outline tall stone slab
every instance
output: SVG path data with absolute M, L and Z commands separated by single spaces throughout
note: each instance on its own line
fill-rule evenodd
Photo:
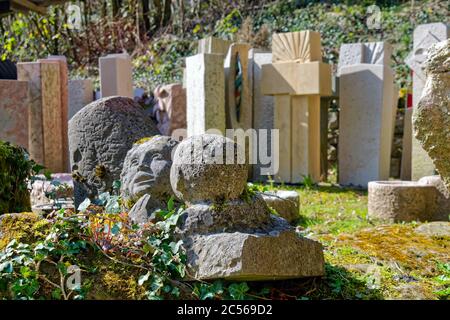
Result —
M 67 168 L 65 164 L 67 160 L 64 152 L 63 121 L 62 115 L 61 80 L 60 62 L 44 61 L 38 62 L 18 63 L 18 79 L 24 81 L 28 81 L 30 89 L 29 137 L 29 149 L 31 158 L 43 165 L 53 172 L 65 172 Z
M 362 61 L 346 59 L 345 63 L 341 58 L 339 67 L 340 79 L 340 91 L 339 148 L 338 152 L 339 164 L 339 183 L 343 185 L 350 185 L 366 187 L 369 181 L 378 180 L 385 180 L 389 179 L 390 159 L 394 124 L 394 118 L 397 106 L 393 71 L 389 68 L 389 56 L 392 48 L 387 44 L 378 41 L 377 43 L 356 44 L 351 46 L 357 50 L 356 57 L 362 57 Z M 349 46 L 343 45 L 343 52 L 349 52 Z M 353 56 L 347 53 L 346 57 Z
M 61 129 L 62 142 L 63 144 L 62 146 L 64 154 L 69 154 L 68 143 L 68 111 L 69 107 L 68 86 L 68 71 L 67 60 L 65 56 L 59 56 L 51 55 L 46 59 L 38 60 L 38 62 L 49 62 L 58 63 L 60 72 L 60 95 L 61 101 L 60 105 L 61 121 L 62 126 Z M 64 167 L 66 168 L 63 172 L 70 172 L 69 160 L 68 156 L 66 160 L 65 158 Z
M 275 103 L 274 112 L 274 128 L 279 129 L 279 145 L 277 150 L 280 156 L 279 171 L 275 176 L 276 182 L 297 183 L 302 182 L 307 175 L 315 181 L 320 180 L 320 96 L 331 95 L 331 70 L 330 65 L 323 63 L 321 55 L 320 34 L 312 31 L 301 31 L 299 32 L 274 34 L 272 40 L 273 59 L 271 64 L 262 65 L 263 77 L 261 86 L 263 94 L 274 96 Z
M 412 116 L 413 108 L 405 108 L 404 118 L 403 135 L 402 147 L 401 170 L 400 176 L 401 180 L 408 181 L 412 178 L 411 172 L 412 164 L 411 166 L 412 156 Z
M 187 135 L 191 136 L 205 133 L 208 129 L 216 129 L 225 134 L 226 123 L 225 114 L 225 78 L 223 64 L 223 55 L 217 54 L 199 54 L 186 58 L 186 73 L 187 107 L 186 115 L 187 127 Z
M 28 82 L 24 81 L 10 80 L 0 80 L 0 140 L 6 141 L 23 147 L 28 150 L 28 126 L 30 98 Z
M 133 92 L 132 75 L 132 66 L 131 57 L 125 53 L 119 54 L 110 54 L 99 59 L 101 93 L 102 97 L 115 96 L 123 96 L 131 98 L 134 98 Z
M 258 140 L 258 156 L 253 167 L 253 181 L 267 181 L 270 177 L 267 175 L 262 173 L 261 169 L 270 167 L 267 163 L 263 163 L 260 154 L 263 150 L 259 150 L 263 147 L 263 142 L 267 152 L 267 156 L 272 155 L 272 143 L 270 130 L 274 129 L 274 97 L 264 95 L 261 90 L 262 72 L 262 66 L 272 62 L 272 53 L 268 52 L 259 52 L 254 49 L 250 50 L 250 58 L 249 62 L 251 70 L 252 78 L 253 120 L 253 128 L 257 130 L 259 135 Z M 267 139 L 265 143 L 259 130 L 266 130 L 267 134 Z
M 413 70 L 413 110 L 417 109 L 417 106 L 422 94 L 426 79 L 422 66 L 423 62 L 425 61 L 427 52 L 431 45 L 449 38 L 450 32 L 449 24 L 441 23 L 431 23 L 429 24 L 423 24 L 416 27 L 413 37 L 414 38 L 413 49 L 406 59 L 406 63 Z M 417 180 L 425 176 L 429 176 L 435 174 L 435 167 L 431 159 L 422 147 L 417 139 L 413 135 L 412 140 L 412 146 L 411 175 L 413 180 Z
M 94 88 L 92 80 L 88 79 L 71 79 L 68 83 L 69 106 L 68 115 L 68 121 L 79 111 L 85 106 L 92 102 L 94 99 Z

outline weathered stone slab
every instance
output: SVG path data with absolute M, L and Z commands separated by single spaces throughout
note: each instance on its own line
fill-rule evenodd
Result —
M 391 150 L 393 111 L 393 72 L 389 67 L 375 64 L 360 64 L 342 67 L 340 71 L 340 95 L 339 152 L 339 183 L 346 185 L 352 185 L 366 187 L 369 181 L 389 179 L 389 167 Z
M 162 135 L 171 135 L 174 130 L 179 129 L 186 129 L 186 91 L 181 84 L 170 84 L 168 85 L 160 86 L 156 88 L 154 94 L 158 101 L 158 108 L 156 112 L 157 126 Z
M 69 104 L 68 121 L 79 111 L 84 107 L 93 101 L 94 96 L 94 89 L 92 80 L 88 79 L 74 79 L 69 81 Z
M 340 48 L 338 67 L 338 75 L 340 69 L 345 66 L 359 64 L 363 63 L 372 64 L 379 64 L 389 66 L 391 62 L 392 47 L 389 43 L 385 42 L 370 42 L 368 43 L 362 43 L 342 44 Z
M 296 191 L 290 190 L 278 190 L 275 192 L 266 192 L 262 194 L 262 196 L 267 205 L 276 211 L 279 216 L 291 223 L 299 219 L 299 214 L 300 204 L 299 199 L 299 195 Z
M 422 67 L 424 61 L 425 61 L 427 52 L 432 45 L 448 38 L 450 34 L 450 27 L 444 23 L 432 23 L 430 24 L 424 24 L 417 26 L 414 32 L 414 42 L 413 49 L 405 61 L 409 67 L 413 70 L 413 109 L 416 110 L 424 88 L 426 77 Z M 436 170 L 433 162 L 418 140 L 413 135 L 412 142 L 412 179 L 417 180 L 422 177 L 435 174 Z
M 132 68 L 132 64 L 130 56 L 127 54 L 124 53 L 120 54 L 110 54 L 104 57 L 99 58 L 100 78 L 101 93 L 102 97 L 115 96 L 121 96 L 133 98 Z
M 187 112 L 186 115 L 188 136 L 196 135 L 204 133 L 209 129 L 216 129 L 225 134 L 226 123 L 225 112 L 225 78 L 223 64 L 223 56 L 218 54 L 198 54 L 186 59 Z
M 28 127 L 30 98 L 28 82 L 24 81 L 10 80 L 0 80 L 0 139 L 23 147 L 28 150 L 28 131 L 29 133 Z
M 69 107 L 68 86 L 68 71 L 67 60 L 65 56 L 52 56 L 52 55 L 47 58 L 48 59 L 38 60 L 38 62 L 44 61 L 42 62 L 55 62 L 59 64 L 60 78 L 60 92 L 61 102 L 60 106 L 61 122 L 61 127 L 62 145 L 63 153 L 67 155 L 69 154 L 68 147 L 68 111 Z M 65 156 L 64 161 L 64 170 L 59 172 L 70 172 L 69 158 Z
M 65 172 L 67 162 L 64 151 L 63 119 L 62 117 L 61 72 L 60 63 L 57 61 L 42 60 L 41 62 L 21 63 L 17 64 L 18 70 L 18 80 L 29 81 L 31 106 L 30 107 L 29 130 L 29 149 L 31 158 L 43 165 L 53 172 Z
M 282 231 L 263 234 L 253 234 L 237 232 L 194 236 L 185 241 L 189 243 L 188 258 L 193 276 L 198 279 L 210 279 L 225 278 L 229 280 L 249 281 L 260 280 L 276 280 L 307 277 L 320 276 L 324 275 L 324 263 L 321 244 L 312 240 L 298 237 L 294 231 Z
M 277 182 L 290 182 L 292 173 L 292 131 L 291 122 L 292 124 L 291 96 L 287 95 L 274 95 L 274 128 L 279 130 L 279 143 L 273 145 L 274 150 L 279 152 L 279 171 L 274 175 L 273 180 Z

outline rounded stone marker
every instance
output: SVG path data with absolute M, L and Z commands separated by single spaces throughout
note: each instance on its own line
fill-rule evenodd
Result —
M 368 184 L 368 214 L 369 218 L 375 218 L 394 222 L 401 221 L 426 221 L 431 219 L 435 209 L 436 190 L 434 186 L 422 185 L 412 181 L 375 181 Z
M 177 197 L 189 204 L 210 201 L 219 201 L 235 199 L 241 195 L 246 185 L 248 174 L 248 166 L 245 162 L 245 152 L 232 140 L 219 135 L 209 134 L 204 134 L 190 137 L 179 144 L 174 155 L 170 176 L 172 188 Z
M 74 185 L 75 205 L 77 206 L 87 197 L 92 198 L 102 192 L 111 191 L 113 182 L 119 180 L 126 154 L 136 141 L 142 138 L 159 134 L 155 124 L 145 113 L 142 107 L 130 98 L 118 96 L 112 96 L 92 102 L 75 114 L 69 122 L 69 146 L 71 167 L 74 178 Z

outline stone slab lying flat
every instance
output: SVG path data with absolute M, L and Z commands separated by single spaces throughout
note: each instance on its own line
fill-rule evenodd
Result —
M 291 190 L 278 190 L 275 192 L 267 192 L 262 194 L 262 196 L 267 205 L 273 209 L 277 212 L 279 216 L 283 218 L 289 222 L 293 222 L 299 218 L 299 206 L 300 208 L 299 200 L 299 196 L 298 192 Z
M 249 281 L 266 280 L 276 280 L 320 276 L 324 276 L 324 259 L 322 251 L 322 245 L 318 242 L 305 238 L 301 238 L 293 230 L 279 231 L 263 234 L 253 234 L 237 232 L 231 233 L 221 233 L 206 235 L 196 235 L 188 238 L 189 245 L 187 250 L 190 273 L 194 278 L 204 280 L 222 278 L 229 280 Z

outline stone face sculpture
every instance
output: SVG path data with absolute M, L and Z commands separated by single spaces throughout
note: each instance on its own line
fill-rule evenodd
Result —
M 198 279 L 211 279 L 222 278 L 234 280 L 269 280 L 295 278 L 310 276 L 320 276 L 324 274 L 324 259 L 320 243 L 298 236 L 285 220 L 272 214 L 261 195 L 244 192 L 248 173 L 248 164 L 238 164 L 239 155 L 243 153 L 239 146 L 230 139 L 217 135 L 204 134 L 191 137 L 181 142 L 176 149 L 171 170 L 171 184 L 176 194 L 187 202 L 187 208 L 182 212 L 176 234 L 182 239 L 187 255 L 189 274 Z M 224 164 L 214 163 L 221 160 Z M 187 157 L 193 155 L 192 159 Z
M 418 104 L 417 109 L 414 110 L 413 117 L 414 134 L 433 161 L 436 168 L 448 190 L 450 190 L 450 145 L 449 141 L 450 133 L 450 38 L 432 46 L 429 51 L 427 59 L 424 64 L 425 73 L 428 75 L 421 99 Z
M 134 202 L 139 200 L 139 204 L 131 210 L 130 217 L 134 220 L 139 220 L 139 222 L 145 222 L 145 216 L 144 212 L 148 211 L 148 216 L 151 216 L 153 209 L 157 209 L 165 207 L 168 200 L 174 194 L 171 187 L 170 180 L 170 170 L 172 163 L 171 157 L 173 148 L 179 143 L 168 136 L 156 136 L 140 144 L 136 144 L 129 150 L 125 159 L 121 176 L 121 194 L 126 206 L 130 200 Z M 148 197 L 141 200 L 144 195 Z
M 95 101 L 80 110 L 69 122 L 69 147 L 72 166 L 72 172 L 74 179 L 74 194 L 76 207 L 87 197 L 92 198 L 102 192 L 111 191 L 113 182 L 119 180 L 125 158 L 128 150 L 132 148 L 134 142 L 142 138 L 157 135 L 158 131 L 154 122 L 146 116 L 144 110 L 130 98 L 117 96 L 113 96 Z

